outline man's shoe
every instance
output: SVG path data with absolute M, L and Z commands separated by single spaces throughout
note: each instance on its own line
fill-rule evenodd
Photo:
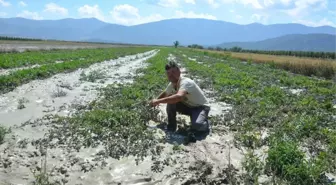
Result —
M 189 132 L 191 133 L 188 133 L 187 139 L 187 143 L 191 143 L 189 142 L 195 143 L 197 140 L 194 133 L 193 132 Z

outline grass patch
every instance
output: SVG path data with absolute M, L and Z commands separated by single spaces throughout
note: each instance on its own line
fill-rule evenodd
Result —
M 1 145 L 4 141 L 5 135 L 10 132 L 9 130 L 4 127 L 0 126 L 0 143 Z
M 98 70 L 94 70 L 92 71 L 91 71 L 87 74 L 84 73 L 84 70 L 80 75 L 80 80 L 83 81 L 96 82 L 94 81 L 106 78 L 106 74 L 103 72 Z
M 61 97 L 65 97 L 67 94 L 68 93 L 61 88 L 57 87 L 57 89 L 53 91 L 51 96 L 54 98 Z

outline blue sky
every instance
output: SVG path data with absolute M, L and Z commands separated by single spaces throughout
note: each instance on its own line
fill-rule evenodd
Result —
M 0 0 L 0 17 L 23 17 L 31 19 L 52 19 L 73 18 L 94 17 L 103 21 L 125 25 L 133 25 L 166 19 L 187 17 L 185 18 L 202 18 L 220 20 L 242 24 L 248 24 L 254 22 L 265 24 L 286 23 L 299 23 L 311 26 L 317 26 L 328 25 L 336 27 L 336 0 L 99 0 L 101 1 L 87 0 L 74 1 L 66 0 Z

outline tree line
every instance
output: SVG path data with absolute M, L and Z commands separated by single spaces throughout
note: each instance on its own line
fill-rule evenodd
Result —
M 15 37 L 5 36 L 0 36 L 0 40 L 11 40 L 26 41 L 42 41 L 42 39 L 30 38 Z
M 303 57 L 318 58 L 331 59 L 335 59 L 336 57 L 336 52 L 326 52 L 306 51 L 285 51 L 279 50 L 275 51 L 269 50 L 254 50 L 244 49 L 240 47 L 225 48 L 217 47 L 212 47 L 204 48 L 203 46 L 195 44 L 191 45 L 188 45 L 189 48 L 206 49 L 210 50 L 225 51 L 237 52 L 248 53 L 264 54 L 273 55 L 281 55 L 288 56 Z

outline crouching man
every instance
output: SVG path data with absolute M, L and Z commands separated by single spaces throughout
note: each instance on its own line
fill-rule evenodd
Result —
M 167 105 L 166 109 L 168 117 L 168 123 L 167 130 L 175 132 L 177 127 L 176 118 L 177 112 L 186 115 L 190 116 L 191 120 L 191 131 L 194 133 L 200 133 L 209 132 L 210 125 L 208 119 L 208 115 L 211 108 L 205 104 L 207 104 L 207 100 L 203 92 L 197 84 L 191 79 L 186 77 L 182 77 L 180 69 L 178 65 L 174 62 L 169 62 L 165 67 L 167 77 L 170 82 L 165 90 L 160 94 L 158 98 L 150 101 L 150 106 L 156 106 L 162 103 L 166 103 Z

